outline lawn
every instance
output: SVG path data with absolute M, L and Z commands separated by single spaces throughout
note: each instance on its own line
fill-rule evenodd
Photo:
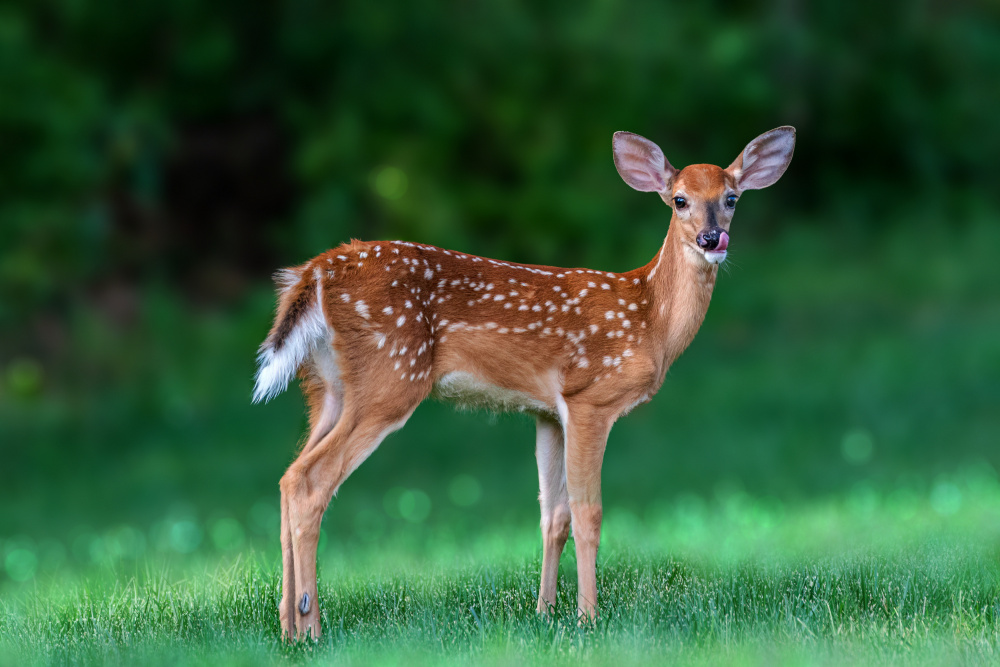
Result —
M 264 664 L 319 661 L 352 664 L 617 664 L 656 661 L 677 664 L 995 664 L 1000 657 L 1000 488 L 995 477 L 972 468 L 945 493 L 938 489 L 929 496 L 864 494 L 788 507 L 735 495 L 707 504 L 683 503 L 638 517 L 624 511 L 609 515 L 599 567 L 602 617 L 593 626 L 578 627 L 571 601 L 575 597 L 574 559 L 563 558 L 559 607 L 551 619 L 536 615 L 539 538 L 529 529 L 497 529 L 458 535 L 445 529 L 415 529 L 374 546 L 325 551 L 321 563 L 321 600 L 325 633 L 318 644 L 287 646 L 280 642 L 276 608 L 280 576 L 276 551 L 263 545 L 234 557 L 211 556 L 111 561 L 80 574 L 50 576 L 9 592 L 0 611 L 0 660 L 14 664 Z

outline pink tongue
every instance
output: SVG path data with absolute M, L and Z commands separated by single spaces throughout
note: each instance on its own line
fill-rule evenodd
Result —
M 720 237 L 719 242 L 717 246 L 713 251 L 724 251 L 728 248 L 729 237 L 727 233 L 723 231 L 720 233 Z

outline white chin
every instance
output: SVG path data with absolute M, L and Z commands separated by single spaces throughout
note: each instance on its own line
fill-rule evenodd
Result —
M 707 251 L 703 253 L 707 262 L 711 264 L 721 264 L 725 260 L 727 255 L 727 251 Z

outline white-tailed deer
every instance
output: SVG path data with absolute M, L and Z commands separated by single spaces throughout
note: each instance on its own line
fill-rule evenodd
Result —
M 656 144 L 633 133 L 616 132 L 613 139 L 614 162 L 622 178 L 635 190 L 656 192 L 673 211 L 663 246 L 649 264 L 625 273 L 516 264 L 414 243 L 353 241 L 279 274 L 279 299 L 275 322 L 259 352 L 254 401 L 266 400 L 282 391 L 297 372 L 310 409 L 310 435 L 301 452 L 281 479 L 281 541 L 283 557 L 282 630 L 288 638 L 320 635 L 315 556 L 323 513 L 342 482 L 430 395 L 477 406 L 530 412 L 536 416 L 543 555 L 537 610 L 544 612 L 556 602 L 558 562 L 572 526 L 577 556 L 579 613 L 586 619 L 597 615 L 596 559 L 602 519 L 601 468 L 608 434 L 616 419 L 652 397 L 663 383 L 667 369 L 690 343 L 705 317 L 720 263 L 725 260 L 734 205 L 744 190 L 765 188 L 778 180 L 792 159 L 795 129 L 786 125 L 754 138 L 727 169 L 703 164 L 674 169 Z

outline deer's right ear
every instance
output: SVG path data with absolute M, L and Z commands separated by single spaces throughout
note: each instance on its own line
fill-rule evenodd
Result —
M 619 174 L 627 184 L 638 191 L 649 192 L 666 192 L 676 171 L 665 158 L 661 149 L 653 142 L 641 136 L 628 132 L 620 131 L 613 134 L 613 150 L 614 162 Z

